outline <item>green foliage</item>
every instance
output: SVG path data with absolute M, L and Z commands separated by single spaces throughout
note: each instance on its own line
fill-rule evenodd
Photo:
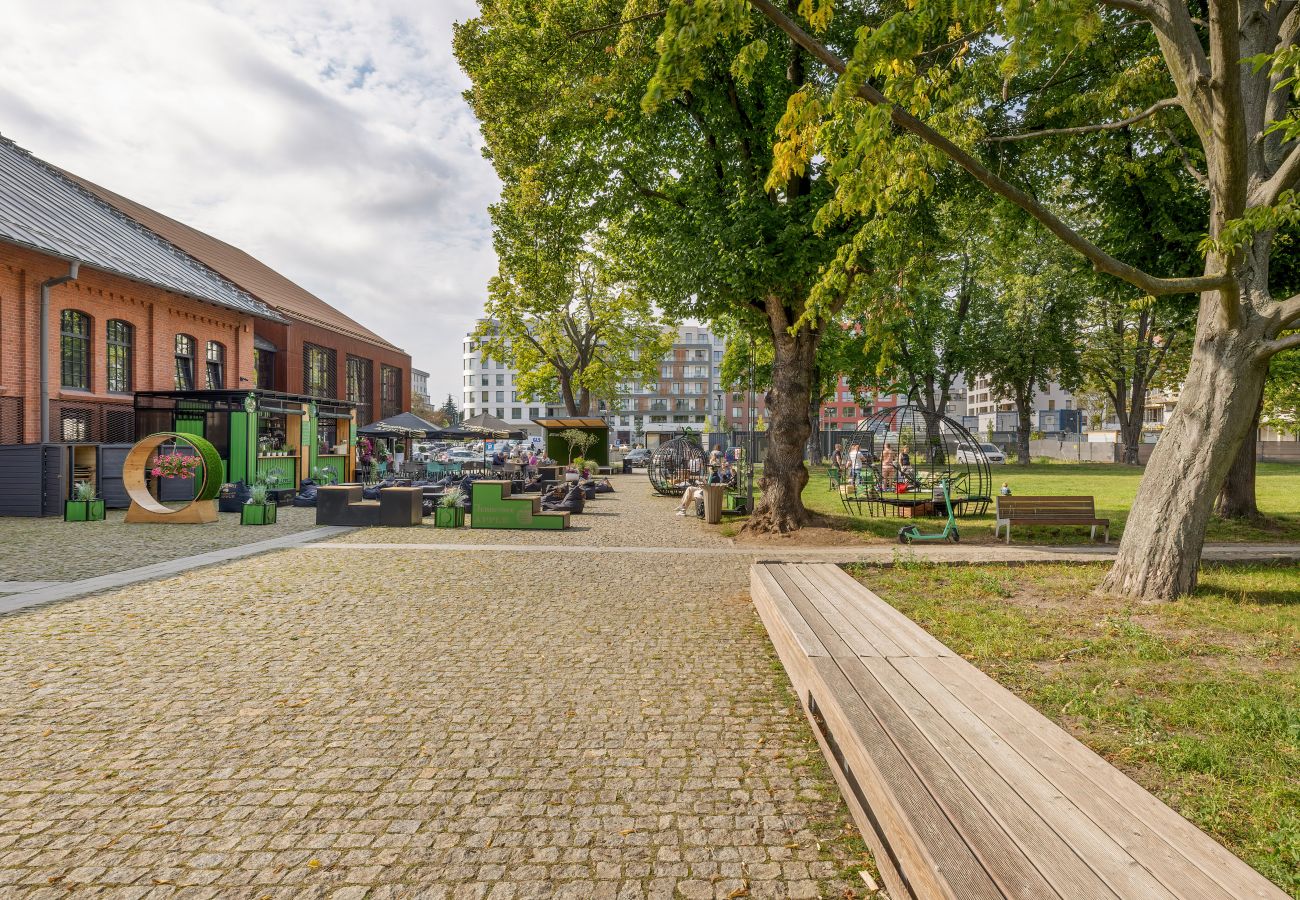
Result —
M 316 466 L 311 471 L 311 479 L 319 485 L 332 485 L 338 482 L 338 474 L 336 470 L 333 466 Z
M 1288 350 L 1274 356 L 1270 362 L 1269 377 L 1266 383 L 1260 420 L 1261 424 L 1284 433 L 1300 436 L 1300 350 Z
M 94 481 L 79 481 L 74 483 L 73 494 L 73 499 L 79 502 L 86 502 L 96 500 L 96 491 Z
M 261 483 L 255 483 L 249 487 L 249 498 L 247 503 L 254 505 L 264 505 L 268 502 L 269 494 L 269 488 L 267 484 Z
M 445 491 L 439 501 L 439 505 L 443 508 L 454 508 L 461 505 L 465 495 L 461 488 L 453 487 Z

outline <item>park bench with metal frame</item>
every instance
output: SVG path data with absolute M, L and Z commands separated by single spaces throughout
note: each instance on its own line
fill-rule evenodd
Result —
M 1105 542 L 1109 542 L 1109 519 L 1096 517 L 1094 498 L 1090 496 L 1009 496 L 996 497 L 995 516 L 995 539 L 999 536 L 1000 529 L 1006 527 L 1006 543 L 1011 543 L 1011 525 L 1078 525 L 1090 527 L 1091 538 L 1095 540 L 1097 527 L 1103 527 Z
M 853 816 L 869 845 L 892 900 L 1016 898 L 1175 898 L 1283 900 L 1283 892 L 1129 778 L 834 565 L 768 563 L 751 567 L 751 595 Z

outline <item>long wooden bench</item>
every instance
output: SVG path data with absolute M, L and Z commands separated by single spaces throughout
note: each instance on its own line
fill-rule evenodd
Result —
M 1118 898 L 1209 900 L 1286 897 L 1274 885 L 1131 780 L 840 570 L 829 564 L 756 564 L 751 570 L 752 598 L 809 718 L 853 816 L 871 848 L 892 900 L 1008 898 Z
M 1082 525 L 1091 527 L 1091 536 L 1094 540 L 1098 526 L 1104 528 L 1105 542 L 1109 541 L 1109 519 L 1096 517 L 1094 499 L 1090 496 L 997 496 L 995 511 L 995 539 L 1002 527 L 1006 527 L 1006 542 L 1010 544 L 1012 524 L 1035 525 Z

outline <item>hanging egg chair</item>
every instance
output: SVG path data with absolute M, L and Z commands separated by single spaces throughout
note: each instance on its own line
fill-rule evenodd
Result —
M 947 515 L 943 507 L 941 483 L 947 480 L 949 496 L 956 516 L 983 515 L 991 504 L 994 488 L 989 462 L 978 440 L 958 421 L 913 404 L 881 408 L 859 423 L 853 439 L 859 448 L 859 464 L 853 469 L 854 487 L 865 495 L 871 512 L 887 515 Z
M 684 436 L 672 439 L 660 445 L 651 456 L 648 468 L 649 481 L 657 493 L 667 496 L 678 496 L 683 492 L 685 483 L 691 480 L 702 481 L 706 476 L 706 455 L 696 440 Z

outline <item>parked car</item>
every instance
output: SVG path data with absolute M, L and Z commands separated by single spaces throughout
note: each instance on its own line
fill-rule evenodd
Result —
M 644 448 L 638 448 L 630 451 L 623 457 L 623 461 L 635 467 L 643 467 L 648 466 L 651 456 L 650 451 Z
M 483 456 L 481 452 L 475 452 L 465 449 L 457 448 L 440 455 L 439 462 L 461 463 L 470 462 L 478 462 L 483 460 Z
M 1006 455 L 997 447 L 990 443 L 982 442 L 978 445 L 988 463 L 993 464 L 1006 464 Z M 967 448 L 959 448 L 957 452 L 957 462 L 962 463 L 975 463 L 979 461 L 975 452 Z

